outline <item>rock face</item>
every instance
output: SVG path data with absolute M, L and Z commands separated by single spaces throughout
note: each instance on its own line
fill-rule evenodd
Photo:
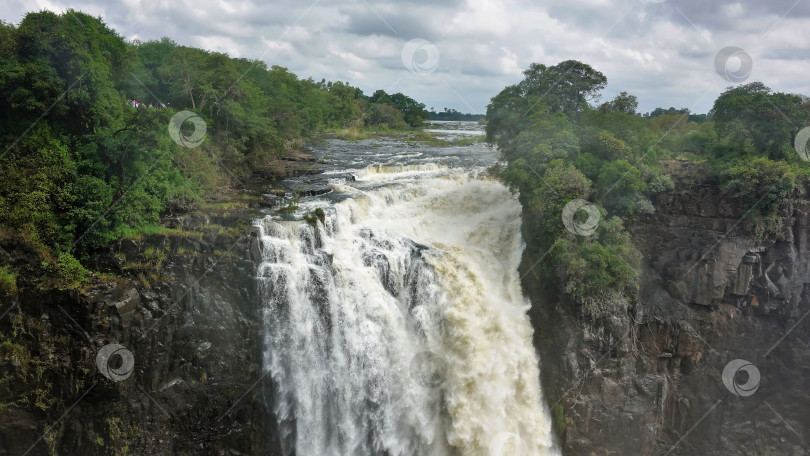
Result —
M 638 294 L 630 301 L 614 296 L 609 314 L 597 319 L 584 316 L 578 306 L 553 292 L 553 280 L 529 269 L 537 259 L 527 252 L 523 267 L 525 295 L 532 300 L 531 312 L 546 398 L 554 413 L 561 447 L 566 455 L 810 455 L 810 327 L 810 201 L 792 207 L 775 239 L 758 241 L 742 216 L 748 208 L 725 197 L 708 183 L 660 195 L 653 215 L 627 223 L 644 258 Z M 280 455 L 279 434 L 271 409 L 272 389 L 261 368 L 262 314 L 253 277 L 260 258 L 257 240 L 250 235 L 248 214 L 232 216 L 190 216 L 172 221 L 185 232 L 123 241 L 92 258 L 96 270 L 107 270 L 128 278 L 98 278 L 79 292 L 24 292 L 0 302 L 0 455 Z M 100 349 L 118 343 L 132 354 L 131 374 L 123 357 L 110 356 L 108 379 L 96 364 Z M 734 377 L 744 388 L 722 380 L 727 365 L 742 371 Z M 737 359 L 747 360 L 751 366 L 730 363 Z
M 271 388 L 261 372 L 261 311 L 255 285 L 255 240 L 250 234 L 247 214 L 217 219 L 199 216 L 176 220 L 186 234 L 152 235 L 141 241 L 125 239 L 92 259 L 98 269 L 114 271 L 130 279 L 97 279 L 80 292 L 27 293 L 19 296 L 7 318 L 0 322 L 0 334 L 15 334 L 30 358 L 17 367 L 7 360 L 0 364 L 0 404 L 0 455 L 273 455 L 280 454 L 276 426 L 266 405 L 271 403 Z M 103 368 L 126 369 L 126 357 L 111 356 L 109 362 L 97 367 L 97 353 L 107 344 L 119 344 L 131 353 L 134 366 L 130 373 L 110 379 L 100 373 Z M 33 391 L 45 390 L 43 407 L 19 400 L 25 382 L 33 382 Z M 38 378 L 33 367 L 44 366 Z M 0 313 L 10 308 L 5 302 Z
M 613 314 L 596 320 L 585 317 L 575 304 L 549 291 L 548 280 L 531 273 L 523 280 L 526 293 L 532 301 L 531 317 L 536 328 L 535 344 L 541 356 L 543 381 L 548 401 L 554 410 L 562 448 L 565 455 L 697 455 L 803 455 L 810 454 L 810 381 L 810 318 L 804 318 L 810 310 L 810 203 L 805 202 L 792 207 L 777 238 L 760 242 L 751 232 L 748 219 L 742 219 L 748 208 L 723 196 L 714 185 L 706 183 L 692 187 L 679 186 L 674 192 L 659 195 L 654 214 L 627 224 L 644 259 L 636 303 L 615 302 Z M 723 370 L 734 359 L 743 359 L 754 365 L 728 371 L 740 388 L 723 384 Z M 528 254 L 523 269 L 535 262 Z

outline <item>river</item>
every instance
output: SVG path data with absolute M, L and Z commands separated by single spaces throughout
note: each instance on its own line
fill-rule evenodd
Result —
M 331 192 L 302 199 L 293 219 L 273 213 L 255 222 L 261 238 L 263 260 L 257 277 L 264 305 L 265 371 L 271 374 L 276 395 L 273 409 L 280 424 L 284 454 L 300 456 L 393 455 L 541 455 L 560 454 L 552 442 L 551 421 L 540 390 L 538 360 L 517 269 L 523 249 L 520 202 L 504 185 L 486 176 L 485 169 L 497 160 L 497 154 L 482 142 L 464 146 L 436 147 L 395 139 L 375 139 L 350 142 L 330 138 L 312 152 L 325 161 Z M 444 136 L 483 134 L 475 122 L 445 122 L 427 126 Z M 324 218 L 313 226 L 299 219 L 322 208 Z

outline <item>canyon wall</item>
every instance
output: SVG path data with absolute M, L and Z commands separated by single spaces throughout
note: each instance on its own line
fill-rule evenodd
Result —
M 810 397 L 807 386 L 810 373 L 810 323 L 804 317 L 810 310 L 810 202 L 795 202 L 786 213 L 779 234 L 760 241 L 753 233 L 753 221 L 743 216 L 750 208 L 724 195 L 710 179 L 696 183 L 679 182 L 674 191 L 657 195 L 656 213 L 626 222 L 643 257 L 638 293 L 629 299 L 615 298 L 609 303 L 609 310 L 596 317 L 585 314 L 578 305 L 553 292 L 553 278 L 544 278 L 530 268 L 537 254 L 527 253 L 523 261 L 524 287 L 532 302 L 531 316 L 535 327 L 535 345 L 541 356 L 543 381 L 565 455 L 639 455 L 678 454 L 731 455 L 809 455 Z M 733 376 L 742 363 L 728 367 L 739 388 L 725 386 L 722 376 L 726 365 L 737 358 L 752 363 Z M 524 226 L 524 233 L 532 253 L 531 227 Z
M 227 215 L 217 214 L 174 218 L 175 232 L 124 240 L 90 258 L 94 269 L 125 277 L 96 277 L 78 291 L 22 292 L 15 299 L 4 302 L 0 314 L 10 310 L 0 322 L 0 333 L 7 337 L 16 334 L 15 345 L 4 344 L 0 365 L 0 454 L 17 455 L 269 455 L 280 454 L 276 428 L 268 407 L 272 390 L 261 369 L 261 309 L 256 295 L 255 272 L 259 260 L 257 239 L 250 234 L 250 215 L 240 211 Z M 106 378 L 97 365 L 97 353 L 108 344 L 119 344 L 132 354 L 132 371 L 126 374 L 126 359 L 110 357 L 111 372 L 122 371 L 121 377 Z

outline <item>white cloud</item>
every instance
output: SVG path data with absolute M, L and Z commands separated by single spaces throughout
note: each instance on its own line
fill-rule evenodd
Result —
M 534 61 L 550 65 L 569 59 L 583 60 L 605 74 L 610 82 L 603 99 L 625 90 L 638 95 L 642 112 L 660 106 L 693 107 L 698 113 L 707 111 L 718 94 L 729 84 L 714 72 L 714 56 L 724 46 L 735 45 L 747 50 L 755 61 L 751 80 L 760 80 L 779 91 L 810 94 L 810 64 L 805 57 L 810 49 L 810 34 L 805 33 L 810 10 L 808 1 L 797 5 L 783 18 L 796 0 L 739 0 L 732 2 L 685 0 L 657 3 L 631 0 L 456 0 L 440 3 L 426 0 L 380 1 L 335 0 L 326 4 L 287 0 L 264 3 L 253 0 L 125 0 L 109 3 L 102 0 L 7 0 L 0 15 L 1 19 L 17 23 L 27 11 L 45 9 L 61 12 L 70 7 L 102 18 L 124 37 L 146 40 L 167 36 L 179 43 L 284 66 L 304 78 L 343 80 L 361 87 L 367 94 L 377 89 L 401 91 L 437 109 L 445 107 L 483 112 L 490 98 L 507 85 L 520 81 L 521 71 Z M 416 76 L 404 68 L 399 57 L 403 44 L 417 37 L 433 42 L 442 55 L 435 73 Z
M 217 52 L 225 53 L 233 57 L 243 57 L 241 47 L 235 40 L 228 37 L 218 36 L 196 36 L 194 41 L 196 42 L 198 47 Z

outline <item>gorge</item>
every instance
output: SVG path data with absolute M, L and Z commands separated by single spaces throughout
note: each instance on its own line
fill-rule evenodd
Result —
M 79 294 L 23 295 L 11 321 L 37 342 L 32 349 L 49 355 L 68 372 L 87 373 L 50 379 L 53 394 L 78 403 L 63 421 L 14 406 L 5 409 L 0 434 L 6 454 L 368 454 L 695 454 L 725 454 L 754 446 L 759 453 L 802 454 L 803 376 L 809 351 L 800 332 L 764 359 L 765 350 L 805 311 L 808 267 L 806 205 L 797 205 L 785 228 L 785 240 L 763 245 L 741 234 L 721 235 L 741 214 L 715 193 L 711 183 L 693 184 L 685 177 L 656 200 L 657 213 L 630 226 L 645 257 L 640 302 L 601 318 L 580 315 L 534 271 L 531 241 L 523 255 L 521 209 L 515 195 L 485 173 L 497 156 L 484 144 L 441 148 L 381 139 L 356 142 L 330 140 L 312 151 L 317 157 L 342 156 L 327 163 L 324 175 L 292 177 L 289 190 L 308 188 L 313 196 L 298 199 L 297 215 L 325 210 L 313 225 L 294 216 L 267 215 L 262 207 L 181 217 L 175 222 L 190 234 L 123 241 L 95 259 L 101 267 L 128 269 L 126 263 L 146 263 L 154 249 L 167 252 L 155 284 L 126 279 Z M 116 341 L 132 351 L 136 363 L 131 378 L 115 383 L 89 371 L 99 346 Z M 752 359 L 762 372 L 762 385 L 753 397 L 736 397 L 723 387 L 722 365 L 734 358 Z M 692 274 L 689 287 L 679 289 L 675 279 L 716 242 L 716 253 Z M 11 361 L 3 365 L 12 374 L 31 367 Z M 79 347 L 61 342 L 64 333 L 76 336 Z M 333 190 L 325 194 L 310 190 L 325 185 Z
M 298 77 L 283 66 L 162 40 L 125 39 L 96 16 L 70 10 L 30 12 L 17 23 L 0 22 L 0 359 L 0 455 L 433 456 L 642 455 L 807 455 L 810 294 L 810 97 L 776 90 L 721 65 L 742 49 L 723 47 L 710 71 L 729 83 L 705 115 L 671 107 L 638 113 L 639 98 L 624 91 L 599 104 L 608 79 L 597 67 L 575 60 L 533 62 L 488 102 L 485 115 L 435 110 L 386 84 L 369 95 L 347 82 Z M 380 57 L 389 75 L 426 82 L 439 63 L 438 48 L 424 39 L 409 40 L 398 57 L 390 52 Z M 328 76 L 331 66 L 312 60 Z

